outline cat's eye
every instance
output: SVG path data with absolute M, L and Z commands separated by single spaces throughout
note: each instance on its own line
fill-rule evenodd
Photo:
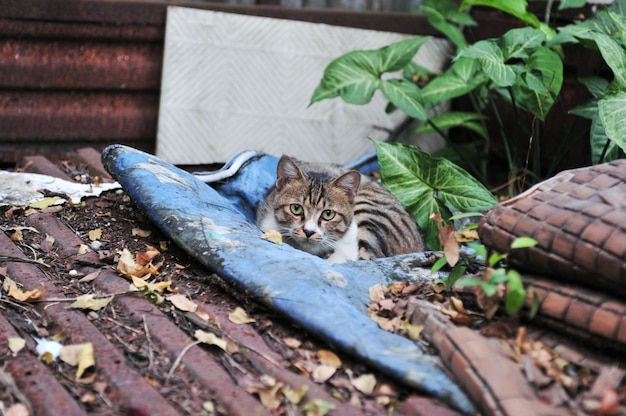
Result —
M 297 215 L 302 215 L 303 213 L 303 207 L 299 204 L 295 204 L 295 203 L 290 205 L 290 210 L 292 214 Z
M 332 220 L 335 216 L 336 215 L 335 211 L 329 209 L 322 211 L 322 218 L 327 221 Z

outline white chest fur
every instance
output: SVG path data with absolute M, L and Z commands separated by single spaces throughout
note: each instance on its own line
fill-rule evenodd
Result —
M 341 239 L 336 242 L 334 252 L 327 260 L 330 264 L 341 263 L 348 261 L 353 261 L 358 259 L 358 231 L 356 222 L 353 220 L 348 230 Z

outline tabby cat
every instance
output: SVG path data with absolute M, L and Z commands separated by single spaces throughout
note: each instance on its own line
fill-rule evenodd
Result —
M 286 155 L 278 161 L 276 183 L 269 191 L 257 214 L 257 224 L 263 231 L 278 230 L 287 244 L 326 259 L 331 263 L 339 263 L 352 260 L 377 258 L 425 250 L 423 242 L 415 222 L 392 195 L 378 183 L 354 170 L 347 171 L 332 165 L 308 163 L 296 163 Z

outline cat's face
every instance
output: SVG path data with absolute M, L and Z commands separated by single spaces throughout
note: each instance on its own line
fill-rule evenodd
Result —
M 360 183 L 360 174 L 355 171 L 348 172 L 337 177 L 333 177 L 325 172 L 310 172 L 304 173 L 289 157 L 283 157 L 279 162 L 277 170 L 276 195 L 274 199 L 274 216 L 287 243 L 316 255 L 323 256 L 334 251 L 335 244 L 347 231 L 353 221 L 353 202 Z

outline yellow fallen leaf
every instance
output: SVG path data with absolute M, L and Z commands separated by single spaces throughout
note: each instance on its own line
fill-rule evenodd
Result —
M 221 338 L 217 337 L 214 333 L 207 332 L 202 330 L 195 330 L 194 337 L 201 342 L 210 345 L 214 345 L 220 348 L 225 351 L 227 351 L 227 345 L 226 341 Z
M 10 237 L 11 240 L 15 242 L 21 242 L 23 239 L 23 234 L 21 230 L 16 230 Z
M 94 294 L 87 294 L 77 297 L 76 300 L 68 308 L 81 309 L 100 310 L 109 304 L 113 300 L 114 296 L 112 295 L 108 297 L 100 298 L 96 298 Z
M 42 199 L 42 200 L 32 203 L 28 204 L 29 207 L 37 209 L 43 209 L 51 206 L 56 204 L 55 203 L 61 198 L 57 196 L 53 196 L 55 197 L 47 197 Z
M 305 404 L 301 409 L 305 412 L 305 416 L 323 416 L 327 414 L 336 407 L 331 403 L 318 398 L 314 398 Z
M 20 337 L 9 337 L 8 340 L 8 344 L 9 350 L 13 353 L 11 354 L 15 357 L 19 351 L 23 349 L 26 344 L 26 340 Z
M 410 323 L 409 320 L 404 320 L 401 324 L 400 329 L 404 331 L 409 337 L 411 339 L 415 341 L 417 341 L 419 338 L 424 328 L 424 325 L 419 324 L 415 324 L 415 325 Z
M 371 394 L 374 390 L 376 383 L 376 379 L 374 375 L 370 374 L 364 374 L 352 380 L 351 379 L 351 383 L 356 389 L 362 393 L 367 395 Z
M 191 312 L 196 312 L 198 305 L 182 294 L 174 294 L 166 297 L 166 299 L 172 303 L 176 308 L 182 311 Z
M 25 302 L 30 301 L 37 300 L 43 297 L 46 291 L 43 283 L 41 283 L 42 289 L 33 289 L 29 291 L 24 291 L 18 287 L 16 283 L 11 279 L 6 276 L 3 285 L 3 289 L 7 292 L 8 296 L 15 298 L 17 300 Z
M 88 236 L 91 241 L 95 241 L 100 239 L 102 236 L 102 230 L 101 228 L 98 228 L 91 230 L 88 232 Z
M 147 230 L 139 229 L 141 228 L 133 227 L 131 231 L 133 236 L 145 237 L 149 237 L 151 235 L 151 231 Z
M 277 244 L 282 244 L 283 242 L 282 236 L 279 231 L 275 230 L 269 230 L 261 235 L 260 238 L 273 242 Z
M 299 348 L 302 344 L 303 343 L 299 340 L 291 337 L 286 337 L 282 339 L 285 344 L 286 345 L 291 348 Z
M 289 386 L 283 386 L 282 392 L 286 399 L 291 403 L 295 404 L 299 404 L 306 395 L 309 389 L 309 387 L 303 384 L 300 388 L 295 390 L 290 388 Z
M 341 367 L 342 363 L 338 356 L 334 352 L 327 350 L 322 349 L 317 352 L 318 358 L 321 364 L 327 365 L 333 367 L 337 369 Z
M 229 313 L 228 317 L 231 322 L 238 324 L 244 324 L 256 322 L 253 318 L 249 317 L 245 311 L 245 310 L 240 307 L 236 307 Z
M 85 245 L 86 244 L 81 244 L 78 249 L 78 250 L 77 254 L 81 255 L 90 252 L 89 246 Z
M 75 377 L 75 380 L 80 380 L 86 369 L 95 365 L 94 351 L 92 343 L 86 343 L 82 344 L 62 346 L 60 356 L 61 360 L 72 366 L 78 366 Z

